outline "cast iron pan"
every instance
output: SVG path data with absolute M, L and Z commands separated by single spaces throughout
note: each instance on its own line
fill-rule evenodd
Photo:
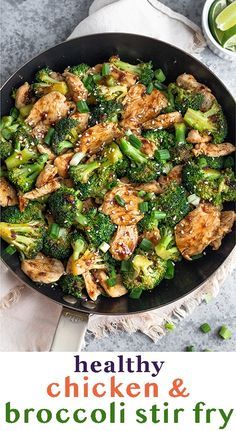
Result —
M 66 66 L 73 65 L 83 62 L 93 65 L 106 61 L 112 54 L 119 54 L 122 59 L 134 63 L 139 59 L 145 61 L 152 60 L 156 69 L 161 67 L 167 76 L 167 81 L 174 81 L 178 75 L 185 72 L 192 74 L 201 82 L 209 86 L 223 108 L 227 118 L 229 127 L 228 142 L 235 142 L 234 129 L 234 122 L 235 106 L 233 98 L 220 80 L 207 68 L 193 57 L 175 47 L 161 41 L 142 36 L 120 33 L 106 33 L 82 37 L 62 43 L 46 51 L 30 61 L 14 74 L 4 85 L 1 92 L 2 115 L 7 115 L 13 104 L 10 95 L 13 87 L 17 87 L 26 81 L 31 82 L 37 70 L 47 65 L 57 71 L 63 71 Z M 231 252 L 234 246 L 234 234 L 232 232 L 226 236 L 220 249 L 215 252 L 209 249 L 203 258 L 190 262 L 184 260 L 176 265 L 175 279 L 163 281 L 160 286 L 150 293 L 144 293 L 140 300 L 133 300 L 123 296 L 119 299 L 100 298 L 92 312 L 98 314 L 121 314 L 142 312 L 161 307 L 179 299 L 197 288 L 217 270 Z M 1 253 L 5 262 L 20 279 L 34 289 L 60 304 L 75 310 L 89 313 L 81 300 L 74 305 L 69 305 L 63 299 L 63 294 L 59 288 L 46 285 L 40 286 L 30 280 L 20 269 L 20 262 L 16 255 L 11 256 Z M 1 249 L 3 253 L 6 244 L 2 243 Z

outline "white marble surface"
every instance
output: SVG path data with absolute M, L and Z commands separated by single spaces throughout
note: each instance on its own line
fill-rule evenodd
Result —
M 65 0 L 61 1 L 51 0 L 1 0 L 1 14 L 2 18 L 1 27 L 1 81 L 3 82 L 19 67 L 26 61 L 46 49 L 66 39 L 79 21 L 86 17 L 91 0 Z M 231 351 L 236 349 L 236 301 L 235 286 L 236 272 L 228 277 L 222 286 L 219 296 L 209 304 L 204 304 L 197 308 L 193 314 L 179 324 L 175 331 L 167 335 L 156 346 L 144 335 L 139 333 L 130 335 L 121 332 L 100 340 L 94 340 L 92 336 L 88 334 L 86 338 L 86 351 L 183 351 L 187 345 L 196 345 L 196 350 L 203 351 L 207 348 L 216 351 Z M 202 55 L 202 60 L 226 85 L 232 93 L 236 96 L 235 66 L 231 63 L 222 60 L 206 49 Z M 205 0 L 162 0 L 163 3 L 171 7 L 178 12 L 184 14 L 195 22 L 200 25 L 201 10 Z M 227 324 L 234 332 L 233 338 L 229 341 L 223 341 L 216 335 L 221 324 Z M 199 326 L 205 322 L 209 322 L 213 330 L 210 334 L 203 335 L 199 330 Z

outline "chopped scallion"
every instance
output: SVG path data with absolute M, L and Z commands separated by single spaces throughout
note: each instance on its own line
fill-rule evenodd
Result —
M 110 71 L 110 67 L 109 64 L 105 63 L 104 63 L 102 67 L 102 76 L 106 76 L 109 75 Z
M 219 336 L 225 340 L 227 340 L 231 338 L 232 337 L 232 333 L 229 329 L 229 328 L 223 325 L 220 330 L 219 332 Z
M 167 263 L 167 267 L 165 275 L 165 279 L 173 279 L 174 277 L 174 268 L 175 270 L 174 263 L 172 261 L 168 260 Z
M 159 81 L 154 81 L 154 83 L 153 83 L 155 88 L 159 89 L 157 90 L 162 90 L 162 91 L 167 89 L 166 85 L 165 85 Z
M 166 149 L 162 149 L 160 150 L 156 150 L 154 155 L 155 159 L 157 159 L 159 161 L 166 161 L 170 159 L 170 152 Z
M 106 282 L 109 287 L 111 287 L 115 286 L 116 282 L 116 278 L 114 277 L 107 279 L 107 281 Z
M 54 128 L 52 127 L 50 127 L 44 139 L 45 144 L 50 145 L 52 138 L 54 134 Z
M 187 352 L 194 352 L 195 351 L 195 347 L 191 345 L 192 346 L 187 346 L 186 349 Z
M 118 205 L 122 206 L 123 208 L 126 204 L 125 200 L 120 197 L 119 195 L 115 195 L 115 196 L 114 198 Z
M 12 255 L 17 251 L 15 247 L 10 245 L 6 247 L 5 252 L 10 255 Z
M 146 194 L 146 192 L 142 190 L 141 189 L 138 193 L 139 198 L 140 197 L 144 197 Z
M 57 224 L 56 223 L 52 223 L 50 227 L 49 236 L 52 238 L 57 239 L 59 235 L 60 230 L 60 226 Z
M 99 246 L 99 248 L 100 250 L 105 253 L 109 250 L 110 246 L 108 243 L 104 242 Z
M 140 246 L 140 248 L 144 251 L 148 251 L 153 249 L 153 243 L 149 240 L 145 238 L 141 241 Z
M 200 326 L 200 330 L 204 333 L 207 333 L 211 331 L 211 328 L 209 324 L 207 323 L 205 323 Z
M 133 288 L 130 292 L 129 297 L 133 299 L 139 299 L 142 293 L 142 289 L 137 288 Z
M 156 70 L 155 73 L 155 78 L 161 83 L 165 81 L 166 79 L 166 77 L 163 71 L 162 72 L 162 68 L 161 70 L 160 68 Z
M 76 104 L 77 106 L 77 110 L 81 113 L 87 113 L 89 112 L 89 108 L 86 102 L 87 101 L 82 100 L 80 102 L 79 100 Z
M 150 85 L 147 86 L 146 92 L 147 94 L 151 94 L 154 88 L 154 86 L 152 82 L 148 84 Z
M 200 197 L 196 196 L 198 195 L 193 194 L 189 196 L 188 195 L 187 201 L 188 199 L 188 203 L 193 205 L 197 207 L 199 205 L 200 201 Z
M 139 210 L 144 213 L 148 211 L 149 207 L 148 202 L 141 202 L 139 205 Z

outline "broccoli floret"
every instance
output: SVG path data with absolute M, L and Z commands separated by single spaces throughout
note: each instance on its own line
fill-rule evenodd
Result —
M 172 110 L 177 110 L 179 111 L 184 115 L 189 107 L 190 108 L 196 110 L 200 110 L 202 104 L 204 99 L 204 95 L 201 93 L 194 92 L 190 90 L 184 89 L 178 86 L 174 83 L 170 83 L 168 87 L 168 92 L 169 92 L 173 95 L 174 99 L 174 109 Z
M 43 82 L 39 82 L 32 84 L 32 88 L 34 91 L 36 97 L 41 97 L 53 91 L 57 91 L 64 95 L 66 95 L 68 92 L 68 87 L 65 81 L 56 81 L 55 83 L 47 84 Z M 29 105 L 28 105 L 29 107 L 31 106 Z M 22 109 L 21 112 L 22 114 Z
M 52 84 L 57 83 L 60 81 L 57 79 L 53 78 L 53 76 L 51 76 L 55 73 L 48 67 L 45 67 L 41 69 L 36 73 L 35 78 L 36 81 L 41 83 L 42 82 L 48 84 Z
M 218 170 L 219 169 L 223 169 L 225 161 L 225 158 L 222 156 L 216 157 L 204 156 L 200 156 L 196 158 L 196 163 L 201 167 L 206 167 Z
M 156 200 L 153 205 L 155 210 L 163 211 L 166 215 L 166 218 L 164 219 L 164 223 L 170 226 L 174 226 L 187 215 L 190 210 L 190 207 L 187 199 L 187 195 L 186 191 L 183 186 L 179 185 L 173 181 L 166 190 L 165 192 L 158 196 Z
M 13 135 L 12 139 L 14 150 L 10 156 L 5 160 L 6 165 L 8 169 L 12 169 L 19 166 L 29 162 L 31 160 L 37 159 L 39 155 L 37 149 L 37 139 L 31 136 L 31 128 L 23 124 L 21 124 L 14 135 Z
M 130 166 L 130 164 L 128 159 L 124 157 L 116 166 L 115 171 L 115 175 L 116 173 L 117 178 L 121 178 L 126 176 Z
M 175 146 L 171 151 L 171 157 L 174 162 L 178 164 L 184 161 L 185 162 L 190 158 L 192 157 L 192 148 L 193 148 L 192 144 L 188 143 L 186 140 L 186 125 L 183 123 L 176 123 L 175 126 Z
M 99 102 L 108 101 L 112 101 L 112 102 L 116 101 L 117 103 L 123 98 L 124 98 L 128 91 L 128 89 L 126 85 L 115 85 L 111 87 L 106 86 L 104 85 L 100 85 L 98 84 L 93 90 L 93 95 L 96 99 Z
M 100 163 L 96 161 L 92 162 L 89 162 L 85 164 L 79 164 L 75 166 L 70 166 L 69 171 L 70 176 L 73 180 L 76 186 L 80 185 L 80 183 L 85 184 L 83 183 L 87 183 L 90 177 L 94 172 L 94 171 L 98 169 L 100 165 Z
M 136 148 L 129 142 L 126 139 L 122 138 L 120 144 L 120 149 L 132 162 L 128 169 L 127 174 L 128 178 L 133 182 L 138 183 L 142 183 L 149 182 L 156 179 L 162 172 L 162 166 L 158 161 L 148 159 L 145 154 L 140 151 L 140 150 Z
M 92 108 L 91 114 L 90 125 L 93 126 L 98 123 L 104 122 L 107 121 L 118 122 L 121 113 L 123 109 L 123 105 L 120 102 L 108 100 L 102 100 Z
M 149 207 L 149 211 L 144 215 L 143 219 L 138 222 L 138 229 L 141 234 L 145 231 L 150 232 L 156 229 L 160 221 L 166 218 L 166 213 L 164 212 L 158 211 L 153 209 L 153 206 L 150 202 Z
M 164 130 L 158 129 L 160 130 L 150 130 L 143 133 L 143 136 L 150 141 L 154 142 L 156 145 L 157 149 L 166 149 L 170 150 L 173 147 L 175 147 L 175 139 L 174 134 L 165 130 Z
M 161 238 L 157 245 L 155 247 L 155 251 L 158 257 L 162 259 L 168 261 L 166 260 L 178 261 L 180 258 L 180 254 L 177 247 L 176 247 L 173 230 L 168 227 L 164 227 L 166 228 L 161 229 Z
M 184 185 L 189 192 L 197 195 L 202 199 L 209 200 L 215 204 L 219 204 L 222 202 L 221 193 L 221 187 L 223 178 L 221 172 L 217 170 L 210 168 L 200 168 L 195 162 L 190 162 L 183 167 L 182 176 Z
M 49 211 L 51 212 L 56 223 L 63 227 L 69 227 L 73 225 L 79 224 L 83 225 L 86 221 L 85 217 L 81 214 L 82 208 L 82 203 L 78 197 L 78 192 L 71 188 L 62 187 L 55 192 L 49 197 L 48 202 Z
M 122 61 L 117 57 L 112 57 L 110 60 L 112 64 L 113 64 L 119 69 L 128 72 L 132 73 L 138 76 L 139 81 L 146 86 L 148 86 L 152 81 L 154 77 L 153 65 L 151 61 L 149 62 L 140 62 L 139 64 L 135 65 L 130 64 L 126 62 Z
M 233 170 L 229 168 L 228 168 L 223 171 L 223 177 L 222 181 L 220 185 L 220 189 L 222 196 L 222 200 L 225 201 L 230 201 L 235 202 L 236 200 L 236 179 L 235 174 Z
M 13 150 L 12 142 L 10 141 L 8 141 L 0 135 L 0 159 L 3 161 L 8 158 L 11 154 Z
M 93 246 L 97 248 L 104 242 L 109 243 L 113 234 L 116 230 L 116 226 L 112 223 L 110 217 L 100 212 L 95 209 L 91 209 L 84 214 L 87 220 L 87 223 L 84 230 L 89 242 L 93 244 Z
M 35 163 L 24 164 L 16 168 L 10 169 L 8 173 L 8 178 L 13 184 L 16 188 L 25 193 L 32 189 L 39 174 L 42 170 L 47 162 L 48 156 L 47 154 L 40 155 Z
M 144 254 L 139 253 L 135 255 L 131 261 L 130 269 L 126 272 L 122 272 L 123 283 L 125 287 L 129 290 L 136 289 L 147 290 L 151 290 L 157 286 L 161 282 L 165 275 L 167 267 L 167 262 L 159 257 L 154 253 Z
M 1 218 L 3 222 L 15 224 L 16 223 L 26 223 L 33 220 L 43 220 L 42 207 L 41 203 L 35 202 L 29 202 L 27 206 L 24 210 L 25 211 L 20 211 L 18 206 L 17 205 L 6 207 L 2 209 Z
M 70 66 L 68 69 L 69 72 L 77 76 L 83 81 L 87 77 L 90 66 L 84 63 L 81 63 L 81 64 L 73 66 Z
M 31 160 L 35 160 L 39 157 L 39 153 L 33 148 L 28 148 L 26 147 L 21 150 L 14 150 L 14 151 L 5 161 L 5 163 L 8 169 L 11 170 L 18 167 L 22 165 L 22 166 L 26 164 Z
M 71 253 L 71 236 L 69 230 L 65 228 L 60 228 L 58 234 L 56 238 L 50 235 L 50 226 L 49 229 L 44 238 L 43 245 L 43 252 L 48 256 L 60 260 L 69 258 L 69 257 Z
M 0 237 L 10 245 L 15 247 L 19 252 L 23 253 L 26 258 L 34 258 L 38 252 L 42 250 L 43 245 L 44 227 L 42 223 L 37 221 L 32 221 L 28 223 L 20 223 L 14 224 L 2 222 L 0 224 Z
M 65 274 L 60 278 L 58 283 L 60 288 L 62 289 L 65 294 L 71 295 L 77 298 L 81 298 L 82 294 L 82 291 L 85 286 L 85 284 L 82 276 L 80 276 L 69 274 Z
M 65 150 L 69 148 L 73 148 L 75 142 L 77 141 L 78 137 L 78 132 L 77 127 L 80 123 L 76 120 L 71 118 L 65 118 L 60 120 L 56 123 L 53 135 L 51 141 L 51 146 L 54 153 L 58 155 L 62 153 Z
M 201 132 L 206 132 L 212 135 L 214 143 L 219 143 L 223 142 L 227 134 L 227 123 L 221 107 L 217 102 L 214 102 L 211 108 L 207 111 L 203 112 L 189 108 L 188 109 L 184 117 L 185 122 L 191 127 Z

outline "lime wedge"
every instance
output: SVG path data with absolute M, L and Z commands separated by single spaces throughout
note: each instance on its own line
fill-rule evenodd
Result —
M 226 0 L 215 0 L 212 4 L 209 11 L 208 22 L 209 20 L 209 27 L 211 32 L 213 36 L 216 40 L 218 42 L 221 44 L 223 36 L 223 32 L 217 28 L 215 21 L 220 12 L 227 6 L 227 4 Z
M 233 2 L 233 3 L 229 5 L 219 13 L 218 17 L 217 15 L 215 22 L 216 21 L 217 28 L 223 31 L 225 31 L 236 25 L 236 2 Z
M 236 51 L 236 25 L 235 25 L 229 29 L 230 30 L 225 31 L 222 39 L 222 44 L 223 48 L 230 49 L 228 50 Z

